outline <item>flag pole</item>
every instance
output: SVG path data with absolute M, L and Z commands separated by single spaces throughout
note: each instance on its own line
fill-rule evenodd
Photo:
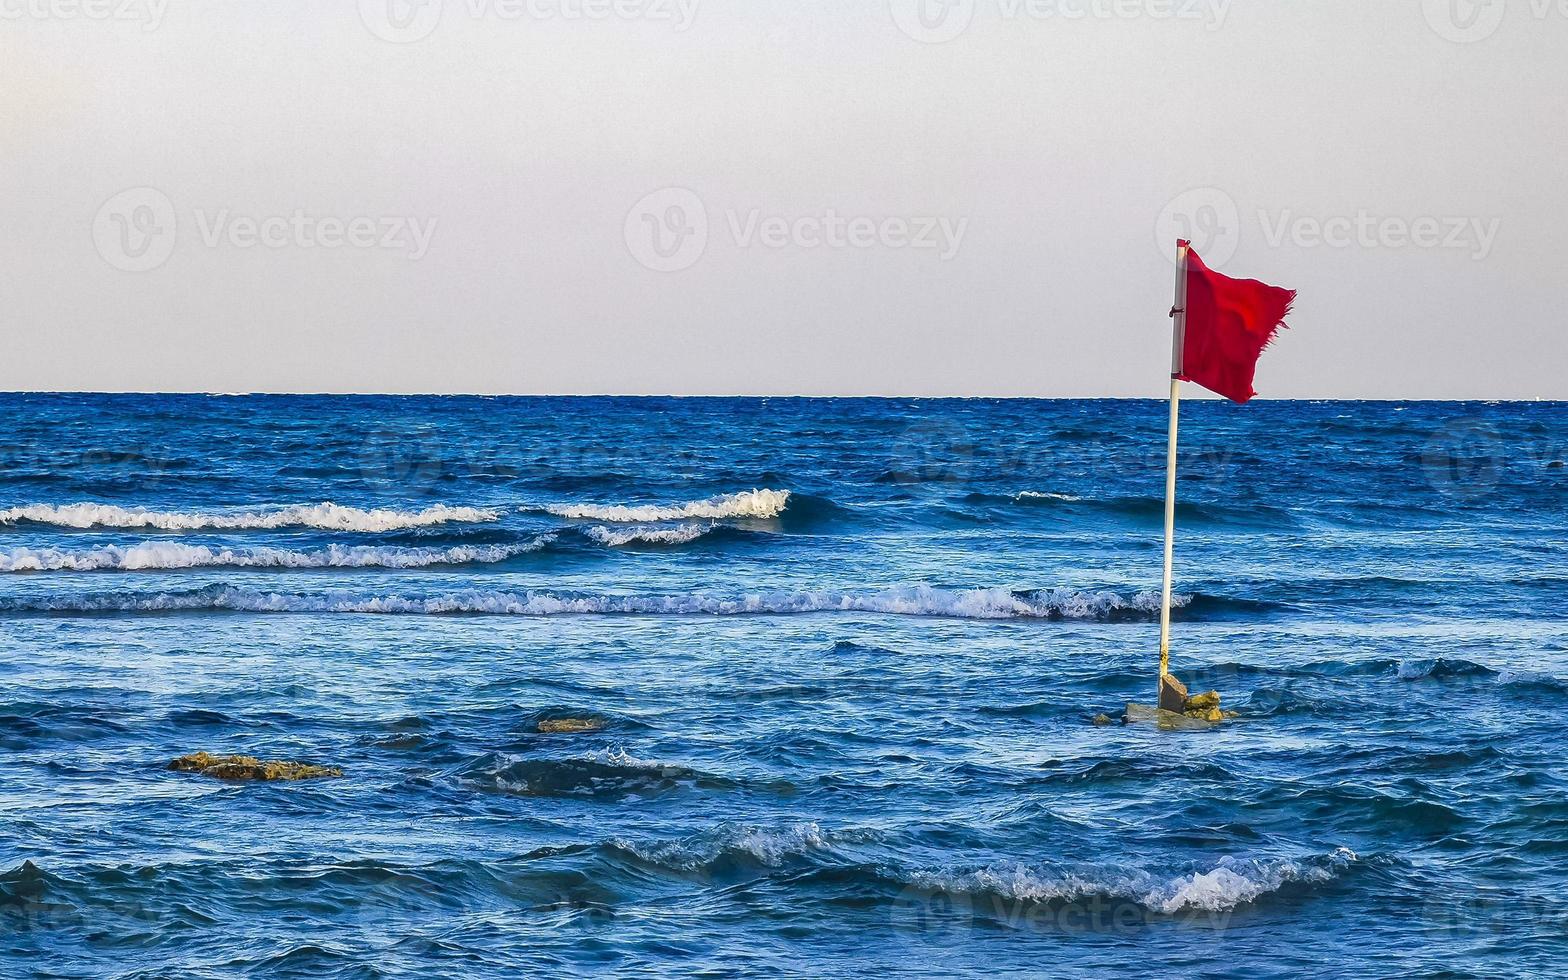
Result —
M 1182 241 L 1178 243 L 1175 301 L 1171 314 L 1173 322 L 1173 343 L 1166 479 L 1164 558 L 1161 615 L 1160 660 L 1160 704 L 1165 707 L 1169 659 L 1171 608 L 1172 603 L 1178 431 L 1181 378 L 1184 372 L 1183 360 L 1186 318 L 1188 242 Z

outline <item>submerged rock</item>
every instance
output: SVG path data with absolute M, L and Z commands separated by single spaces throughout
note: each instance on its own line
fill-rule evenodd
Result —
M 1092 723 L 1096 726 L 1100 727 L 1104 727 L 1116 724 L 1116 721 L 1107 714 L 1102 713 L 1097 715 L 1092 719 Z
M 601 721 L 593 719 L 569 718 L 547 719 L 538 722 L 537 728 L 540 733 L 549 734 L 575 734 L 595 732 L 602 730 L 605 726 Z
M 1211 724 L 1202 719 L 1161 709 L 1155 706 L 1130 703 L 1127 707 L 1125 719 L 1128 724 L 1151 723 L 1164 730 L 1188 731 L 1200 731 L 1212 728 Z
M 1179 730 L 1200 730 L 1237 717 L 1237 713 L 1221 710 L 1221 696 L 1216 690 L 1202 694 L 1191 696 L 1182 693 L 1180 703 L 1181 711 L 1160 707 L 1129 704 L 1126 718 L 1128 722 L 1153 722 L 1163 728 Z M 1162 686 L 1162 698 L 1173 689 Z M 1174 686 L 1185 692 L 1179 681 Z
M 261 781 L 287 781 L 317 778 L 342 777 L 342 769 L 288 761 L 263 761 L 254 757 L 237 755 L 217 756 L 204 752 L 197 752 L 172 760 L 166 768 L 181 772 L 193 772 L 219 779 Z

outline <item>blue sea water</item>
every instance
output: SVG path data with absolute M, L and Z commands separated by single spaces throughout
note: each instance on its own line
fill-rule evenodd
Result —
M 1189 403 L 1183 419 L 1174 668 L 1196 691 L 1217 688 L 1240 717 L 1210 732 L 1092 723 L 1154 693 L 1166 406 L 1161 402 L 8 395 L 0 403 L 0 975 L 50 977 L 408 977 L 599 974 L 816 975 L 1551 976 L 1568 969 L 1568 535 L 1568 404 Z M 329 764 L 344 778 L 292 783 L 229 783 L 165 768 L 196 749 Z M 598 731 L 545 734 L 541 720 L 591 719 Z

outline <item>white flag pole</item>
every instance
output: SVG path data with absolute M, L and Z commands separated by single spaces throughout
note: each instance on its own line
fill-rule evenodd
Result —
M 1164 559 L 1161 617 L 1160 660 L 1160 694 L 1165 694 L 1169 665 L 1170 627 L 1173 584 L 1173 565 L 1177 471 L 1177 453 L 1180 388 L 1183 364 L 1186 316 L 1188 242 L 1178 242 L 1175 300 L 1171 315 L 1173 320 L 1173 344 L 1166 482 Z

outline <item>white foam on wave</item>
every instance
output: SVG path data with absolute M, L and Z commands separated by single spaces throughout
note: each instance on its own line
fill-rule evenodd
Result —
M 649 523 L 689 519 L 703 519 L 750 518 L 767 519 L 776 517 L 786 509 L 791 495 L 789 491 L 756 489 L 702 500 L 667 506 L 653 505 L 632 506 L 585 504 L 567 504 L 545 505 L 541 509 L 551 514 L 570 519 L 585 519 L 612 522 Z
M 161 511 L 91 503 L 60 505 L 37 504 L 0 511 L 0 525 L 23 521 L 82 529 L 94 527 L 153 528 L 167 530 L 229 530 L 304 527 L 340 531 L 383 532 L 450 523 L 483 523 L 500 519 L 499 511 L 439 504 L 417 511 L 353 508 L 326 502 L 247 511 L 193 512 Z
M 1083 501 L 1082 497 L 1069 494 L 1037 491 L 1023 491 L 1016 495 L 1015 499 L 1020 500 L 1034 499 L 1073 502 Z
M 1546 672 L 1527 670 L 1511 670 L 1505 669 L 1499 672 L 1496 681 L 1499 685 L 1508 686 L 1537 687 L 1564 689 L 1568 689 L 1568 681 Z
M 130 571 L 222 567 L 249 568 L 382 568 L 403 569 L 433 566 L 499 562 L 546 547 L 555 537 L 546 534 L 523 544 L 418 548 L 332 545 L 322 550 L 304 551 L 270 548 L 231 549 L 172 542 L 149 541 L 130 546 L 108 546 L 85 550 L 14 548 L 0 552 L 0 572 L 71 571 Z
M 695 871 L 707 868 L 728 855 L 746 856 L 767 867 L 779 867 L 788 860 L 828 849 L 829 837 L 816 822 L 797 822 L 775 827 L 747 824 L 729 824 L 678 840 L 658 841 L 639 841 L 617 838 L 611 840 L 611 844 L 647 862 L 678 870 Z
M 687 524 L 669 528 L 633 527 L 629 528 L 591 527 L 586 532 L 590 538 L 608 547 L 620 547 L 631 544 L 677 545 L 689 543 L 705 535 L 712 529 L 712 525 L 696 524 Z
M 1021 595 L 1005 589 L 953 591 L 921 586 L 902 587 L 875 592 L 822 591 L 772 592 L 727 596 L 700 593 L 658 596 L 577 595 L 534 591 L 472 591 L 432 596 L 367 596 L 338 593 L 311 595 L 266 592 L 230 586 L 217 586 L 191 592 L 60 597 L 22 600 L 10 607 L 38 611 L 132 611 L 227 610 L 253 612 L 354 613 L 400 615 L 440 615 L 463 614 L 530 616 L 583 615 L 780 615 L 825 612 L 853 612 L 972 619 L 1102 619 L 1126 610 L 1152 616 L 1159 608 L 1158 593 L 1141 593 L 1128 599 L 1113 593 L 1058 589 Z M 1177 606 L 1187 605 L 1190 596 L 1176 597 Z
M 1430 675 L 1435 665 L 1435 661 L 1401 660 L 1396 669 L 1396 675 L 1399 680 L 1415 680 L 1422 679 Z
M 996 895 L 1005 899 L 1034 902 L 1075 901 L 1102 896 L 1130 901 L 1152 911 L 1168 915 L 1190 910 L 1213 912 L 1229 911 L 1274 892 L 1293 882 L 1329 882 L 1358 859 L 1348 848 L 1340 848 L 1329 856 L 1298 860 L 1224 857 L 1210 870 L 1166 877 L 1139 870 L 1081 868 L 1069 870 L 1042 870 L 1008 862 L 964 873 L 922 872 L 911 877 L 913 887 L 946 893 Z
M 613 745 L 578 757 L 585 761 L 615 767 L 636 769 L 659 770 L 670 768 L 683 768 L 662 762 L 642 758 L 634 755 L 620 745 Z

